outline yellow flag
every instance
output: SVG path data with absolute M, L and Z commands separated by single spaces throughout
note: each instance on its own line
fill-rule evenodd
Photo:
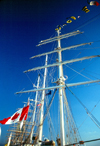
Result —
M 71 23 L 73 21 L 69 19 L 67 22 L 67 23 Z
M 58 28 L 56 28 L 55 31 L 58 31 Z
M 74 19 L 75 21 L 76 19 L 76 17 L 72 16 L 70 18 Z
M 84 6 L 82 9 L 82 11 L 83 11 L 87 13 L 90 11 L 87 7 L 88 6 Z

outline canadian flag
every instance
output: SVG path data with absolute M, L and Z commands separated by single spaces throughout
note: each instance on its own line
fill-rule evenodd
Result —
M 11 117 L 5 118 L 2 120 L 0 120 L 0 123 L 3 124 L 13 124 L 19 121 L 26 120 L 27 118 L 29 107 L 29 105 L 25 106 L 27 107 L 22 108 L 12 115 Z

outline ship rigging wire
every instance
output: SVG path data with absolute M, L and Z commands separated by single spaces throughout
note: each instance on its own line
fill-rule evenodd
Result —
M 90 80 L 91 80 L 91 79 L 80 73 L 79 72 L 72 68 L 67 65 L 66 66 L 78 74 Z
M 100 17 L 100 13 L 90 19 L 86 21 L 86 22 L 74 29 L 73 30 L 73 31 L 81 28 L 95 20 Z
M 91 111 L 91 114 L 95 108 L 96 108 L 100 101 L 100 99 L 97 103 L 97 105 L 96 103 Z M 78 128 L 79 129 L 81 127 L 88 117 L 89 116 L 87 116 Z
M 94 60 L 87 65 L 82 69 L 81 68 L 80 73 L 87 70 L 85 69 L 97 60 L 96 58 L 95 60 Z M 71 80 L 75 78 L 78 74 L 77 75 L 73 75 L 73 78 L 71 77 L 70 76 Z M 99 79 L 97 78 L 96 77 L 89 74 L 90 76 L 96 78 L 94 79 Z M 66 64 L 65 66 L 67 66 Z M 69 66 L 69 68 L 70 68 L 70 67 Z M 98 82 L 98 84 L 99 84 L 99 83 Z
M 68 130 L 70 135 L 73 135 L 71 137 L 73 138 L 74 136 L 74 141 L 76 141 L 76 142 L 80 140 L 81 140 L 81 136 L 80 135 L 77 127 L 76 124 L 75 120 L 72 113 L 71 107 L 68 102 L 65 91 L 65 89 L 63 89 L 64 100 L 65 106 L 66 104 L 67 116 L 67 124 L 69 125 L 68 128 L 69 126 Z M 71 140 L 69 139 L 70 144 L 72 142 L 72 138 Z M 67 132 L 67 134 L 68 134 L 68 133 Z
M 71 92 L 72 96 L 73 94 L 75 98 L 76 98 L 86 111 L 86 112 L 91 119 L 96 125 L 100 130 L 100 123 L 93 115 L 86 107 L 81 101 L 69 88 L 69 86 L 68 88 L 66 84 L 67 89 Z

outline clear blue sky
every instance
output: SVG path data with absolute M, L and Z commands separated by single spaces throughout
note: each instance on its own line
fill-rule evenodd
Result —
M 23 72 L 24 71 L 31 68 L 45 64 L 44 63 L 44 58 L 40 58 L 33 60 L 28 59 L 32 56 L 48 51 L 53 50 L 52 44 L 40 47 L 36 47 L 39 41 L 49 38 L 55 35 L 55 29 L 57 25 L 62 25 L 66 22 L 66 18 L 74 15 L 77 19 L 70 24 L 69 24 L 62 29 L 62 34 L 78 29 L 84 32 L 84 34 L 69 38 L 63 41 L 62 47 L 88 42 L 94 42 L 92 46 L 86 46 L 82 48 L 76 50 L 67 51 L 62 54 L 64 60 L 80 57 L 100 54 L 100 48 L 95 48 L 100 46 L 100 6 L 90 6 L 87 4 L 87 0 L 39 0 L 4 0 L 0 0 L 0 120 L 1 120 L 10 116 L 15 112 L 17 108 L 23 107 L 23 101 L 26 101 L 29 96 L 28 94 L 21 95 L 15 95 L 14 93 L 23 89 L 32 89 L 32 85 L 30 81 L 27 77 Z M 94 84 L 89 87 L 87 86 L 74 87 L 70 89 L 77 95 L 90 111 L 91 111 L 94 106 L 100 99 L 100 90 L 98 84 Z M 86 69 L 81 73 L 89 78 L 94 79 L 100 79 L 100 59 L 99 58 L 86 61 L 69 65 L 69 67 L 79 72 L 84 68 Z M 88 116 L 88 118 L 80 128 L 79 131 L 81 136 L 83 140 L 95 139 L 100 137 L 100 131 L 91 120 Z M 74 97 L 68 92 L 70 102 L 71 102 L 73 114 L 78 127 L 79 127 L 86 117 L 87 115 L 84 109 Z M 79 75 L 73 78 L 77 74 L 66 66 L 64 68 L 64 75 L 68 75 L 68 80 L 65 82 L 67 83 L 79 81 L 84 81 L 89 80 Z M 8 126 L 4 125 L 0 125 L 2 129 L 2 135 L 0 139 L 0 143 L 5 143 Z M 98 104 L 93 113 L 100 122 L 100 104 Z M 38 72 L 34 72 L 29 74 L 32 82 L 36 84 Z M 82 8 L 86 5 L 90 11 L 89 13 L 82 12 Z M 56 101 L 54 102 L 55 106 L 56 106 Z M 81 18 L 77 18 L 78 15 Z M 89 146 L 93 144 L 87 144 Z M 57 56 L 53 56 L 54 58 Z M 92 77 L 95 76 L 96 78 Z

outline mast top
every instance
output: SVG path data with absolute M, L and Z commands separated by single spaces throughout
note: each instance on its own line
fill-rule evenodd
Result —
M 38 46 L 49 43 L 55 41 L 59 40 L 73 36 L 78 34 L 82 34 L 84 32 L 81 32 L 78 30 L 70 33 L 68 33 L 61 35 L 51 38 L 45 40 L 41 40 L 37 46 Z M 59 30 L 60 29 L 56 30 L 59 31 Z

